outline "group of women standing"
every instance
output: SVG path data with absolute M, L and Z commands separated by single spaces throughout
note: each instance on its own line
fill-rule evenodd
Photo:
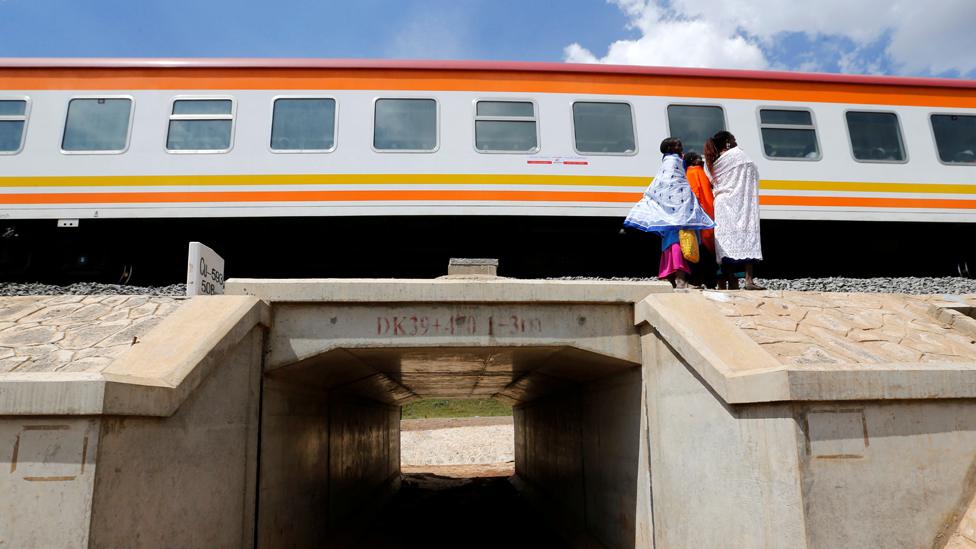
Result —
M 740 149 L 731 133 L 723 130 L 705 141 L 704 157 L 692 152 L 685 154 L 680 139 L 668 138 L 661 142 L 662 166 L 638 203 L 634 206 L 624 222 L 625 226 L 660 234 L 662 242 L 659 277 L 670 280 L 676 288 L 698 286 L 739 289 L 739 272 L 745 272 L 745 289 L 761 289 L 753 280 L 753 266 L 762 259 L 760 239 L 758 196 L 758 171 L 754 162 Z M 705 172 L 705 166 L 711 176 L 711 181 Z M 688 250 L 693 247 L 698 249 L 693 253 Z

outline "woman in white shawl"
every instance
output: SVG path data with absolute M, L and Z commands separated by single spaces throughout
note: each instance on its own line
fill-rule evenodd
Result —
M 714 227 L 714 222 L 701 208 L 687 181 L 682 158 L 683 146 L 679 139 L 667 138 L 660 144 L 663 156 L 661 168 L 646 190 L 642 198 L 631 210 L 624 222 L 625 226 L 648 232 L 660 233 L 662 239 L 659 277 L 670 281 L 677 288 L 687 288 L 687 276 L 691 270 L 683 256 L 678 237 L 679 229 L 708 229 Z
M 706 141 L 704 154 L 707 166 L 712 177 L 714 200 L 716 257 L 726 275 L 730 289 L 738 289 L 738 278 L 734 273 L 745 269 L 745 290 L 763 289 L 753 282 L 753 266 L 762 259 L 758 197 L 759 177 L 757 167 L 750 157 L 738 147 L 733 134 L 722 130 Z

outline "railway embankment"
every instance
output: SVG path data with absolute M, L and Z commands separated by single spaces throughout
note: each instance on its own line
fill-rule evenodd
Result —
M 513 405 L 514 473 L 510 481 L 532 513 L 574 546 L 653 547 L 940 547 L 968 543 L 976 508 L 976 294 L 922 295 L 792 291 L 676 293 L 656 282 L 485 280 L 229 280 L 227 296 L 54 296 L 0 297 L 0 542 L 12 547 L 179 546 L 310 547 L 349 542 L 378 518 L 402 485 L 402 441 L 400 407 L 421 398 L 497 398 Z

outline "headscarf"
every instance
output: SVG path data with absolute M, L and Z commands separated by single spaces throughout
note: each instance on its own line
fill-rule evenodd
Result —
M 669 154 L 664 156 L 660 170 L 646 190 L 642 198 L 631 210 L 624 222 L 625 226 L 649 232 L 657 232 L 662 234 L 681 229 L 707 229 L 714 228 L 714 222 L 702 209 L 691 190 L 684 171 L 681 157 L 676 154 Z

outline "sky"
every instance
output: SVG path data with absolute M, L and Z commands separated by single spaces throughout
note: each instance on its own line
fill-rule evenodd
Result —
M 570 62 L 932 76 L 976 79 L 976 0 L 352 0 L 0 0 L 0 57 L 283 57 L 456 59 Z

